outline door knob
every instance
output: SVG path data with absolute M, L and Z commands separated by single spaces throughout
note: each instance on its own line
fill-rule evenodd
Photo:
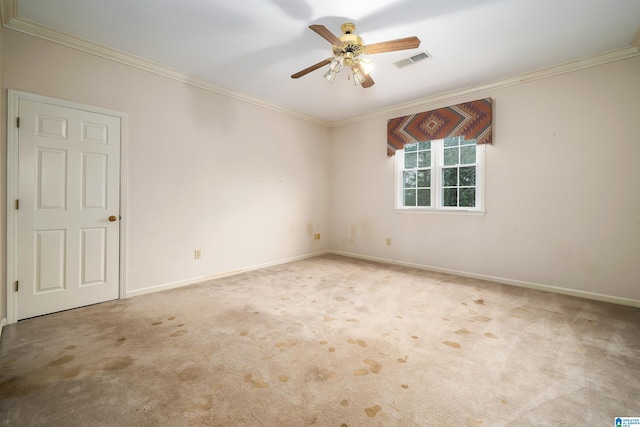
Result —
M 111 222 L 113 222 L 117 220 L 117 217 L 113 215 L 111 216 L 109 216 L 108 220 Z

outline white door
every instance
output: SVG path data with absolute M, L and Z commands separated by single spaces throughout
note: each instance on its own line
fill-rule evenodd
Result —
M 115 299 L 119 297 L 119 258 L 120 118 L 26 99 L 19 99 L 18 158 L 17 265 L 18 292 L 17 297 L 17 318 L 21 319 Z

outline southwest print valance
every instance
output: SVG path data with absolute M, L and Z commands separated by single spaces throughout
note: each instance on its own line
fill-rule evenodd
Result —
M 396 150 L 403 148 L 405 144 L 439 139 L 448 137 L 463 136 L 467 139 L 476 139 L 477 144 L 492 144 L 492 98 L 478 100 L 447 107 L 388 120 L 388 137 L 387 152 L 388 156 L 393 156 Z

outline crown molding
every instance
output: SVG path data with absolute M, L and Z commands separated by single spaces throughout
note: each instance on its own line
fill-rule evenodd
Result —
M 424 108 L 429 105 L 459 98 L 467 98 L 472 95 L 499 89 L 536 80 L 543 79 L 588 68 L 634 57 L 640 55 L 640 26 L 631 46 L 602 54 L 569 62 L 559 65 L 525 73 L 518 76 L 468 88 L 448 92 L 393 106 L 386 109 L 340 121 L 330 122 L 330 127 L 338 127 L 362 121 L 383 117 L 390 118 L 405 115 L 419 107 Z
M 4 27 L 91 54 L 168 78 L 183 83 L 221 95 L 294 117 L 326 127 L 330 127 L 330 122 L 292 110 L 274 103 L 246 95 L 212 83 L 201 78 L 172 69 L 133 55 L 129 54 L 95 43 L 86 41 L 70 35 L 45 27 L 34 22 L 17 16 L 17 0 L 1 0 L 0 9 L 1 19 Z
M 443 93 L 394 106 L 368 114 L 337 121 L 327 121 L 295 111 L 274 103 L 240 93 L 214 84 L 208 81 L 102 45 L 82 40 L 78 38 L 40 25 L 34 22 L 17 16 L 18 11 L 17 0 L 0 0 L 0 20 L 4 27 L 40 38 L 165 77 L 221 95 L 294 117 L 326 127 L 333 128 L 381 117 L 394 117 L 417 108 L 459 98 L 463 98 L 489 91 L 572 72 L 587 68 L 633 57 L 640 55 L 640 26 L 628 47 L 538 70 L 522 74 L 518 76 L 481 85 Z

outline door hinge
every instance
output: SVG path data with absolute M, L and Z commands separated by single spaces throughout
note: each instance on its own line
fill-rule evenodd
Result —
M 17 117 L 16 120 L 16 124 L 17 128 L 20 128 L 20 117 Z
M 19 281 L 16 281 L 15 284 L 15 291 L 18 292 L 19 290 Z
M 15 208 L 17 210 L 19 210 L 19 199 L 16 199 Z

